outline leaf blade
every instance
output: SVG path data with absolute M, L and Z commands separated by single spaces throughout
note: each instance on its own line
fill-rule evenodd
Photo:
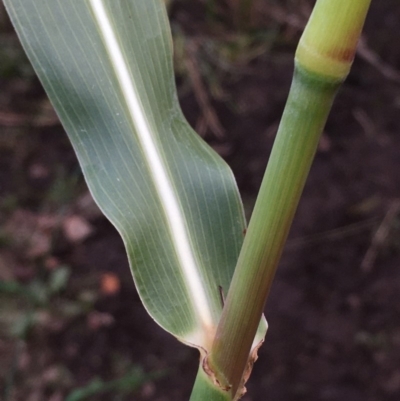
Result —
M 189 237 L 182 212 L 177 199 L 163 159 L 155 141 L 155 134 L 140 103 L 140 96 L 128 70 L 128 64 L 123 55 L 110 20 L 109 15 L 102 0 L 89 0 L 90 5 L 109 56 L 121 88 L 130 115 L 130 119 L 135 128 L 139 145 L 141 149 L 159 199 L 166 218 L 166 222 L 183 276 L 189 290 L 193 295 L 192 305 L 205 330 L 212 325 L 212 319 L 207 300 L 198 271 L 197 263 L 191 249 Z
M 116 1 L 91 0 L 86 2 L 5 0 L 5 3 L 24 46 L 71 139 L 90 189 L 99 206 L 120 232 L 125 244 L 138 291 L 146 308 L 159 324 L 185 342 L 206 348 L 221 313 L 219 285 L 227 292 L 243 236 L 244 223 L 242 209 L 235 182 L 228 167 L 191 129 L 184 118 L 176 99 L 171 53 L 171 39 L 163 1 L 156 0 Z

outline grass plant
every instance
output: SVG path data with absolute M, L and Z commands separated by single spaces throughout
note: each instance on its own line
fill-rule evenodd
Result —
M 171 38 L 164 0 L 89 0 L 85 2 L 36 0 L 4 0 L 19 37 L 73 144 L 91 192 L 102 210 L 119 231 L 124 241 L 134 279 L 144 305 L 152 317 L 166 330 L 183 342 L 200 350 L 201 360 L 191 400 L 237 400 L 243 395 L 259 346 L 263 343 L 267 325 L 262 313 L 283 248 L 323 129 L 337 91 L 349 72 L 370 0 L 318 0 L 297 49 L 293 82 L 274 146 L 244 242 L 245 225 L 242 206 L 232 173 L 223 161 L 191 129 L 182 114 L 177 99 L 173 75 Z M 238 5 L 248 10 L 251 1 L 238 1 Z

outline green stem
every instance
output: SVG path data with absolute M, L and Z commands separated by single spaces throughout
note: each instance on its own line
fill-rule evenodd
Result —
M 317 147 L 319 138 L 324 126 L 337 90 L 341 81 L 328 79 L 312 74 L 297 66 L 286 106 L 246 236 L 226 301 L 209 360 L 211 367 L 222 384 L 232 386 L 232 397 L 236 393 L 246 365 L 251 347 L 284 245 Z
M 296 65 L 294 77 L 286 106 L 253 213 L 230 287 L 214 341 L 207 361 L 207 369 L 212 372 L 221 388 L 229 389 L 230 400 L 241 395 L 242 378 L 247 377 L 251 368 L 249 357 L 250 351 L 283 249 L 318 143 L 319 138 L 331 108 L 336 92 L 350 69 L 360 34 L 371 0 L 318 0 L 299 44 L 296 54 Z
M 208 375 L 204 371 L 200 363 L 200 365 L 196 379 L 192 392 L 190 399 L 190 401 L 231 401 L 232 399 L 229 393 L 220 389 L 215 385 L 213 383 Z

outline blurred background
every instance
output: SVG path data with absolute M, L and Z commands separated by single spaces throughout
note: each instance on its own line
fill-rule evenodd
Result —
M 98 211 L 87 189 L 68 139 L 22 50 L 1 4 L 0 9 L 0 400 L 9 401 L 153 400 L 158 401 L 187 401 L 198 365 L 198 354 L 162 331 L 144 311 L 133 285 L 122 242 L 114 229 Z M 353 68 L 338 96 L 321 142 L 265 312 L 270 328 L 243 400 L 371 401 L 400 399 L 400 8 L 399 0 L 374 0 Z M 175 44 L 176 79 L 182 108 L 192 126 L 232 166 L 249 216 L 267 162 L 291 80 L 295 47 L 315 1 L 305 0 L 169 0 L 169 9 Z

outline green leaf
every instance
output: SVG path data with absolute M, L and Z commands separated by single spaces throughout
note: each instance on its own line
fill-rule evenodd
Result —
M 177 100 L 172 61 L 172 42 L 164 0 L 5 0 L 6 6 L 25 49 L 67 132 L 77 154 L 90 190 L 102 210 L 119 231 L 124 241 L 138 292 L 149 313 L 160 325 L 186 343 L 208 349 L 221 313 L 222 306 L 220 290 L 227 292 L 243 239 L 244 223 L 242 206 L 232 172 L 222 159 L 195 134 L 183 116 Z

